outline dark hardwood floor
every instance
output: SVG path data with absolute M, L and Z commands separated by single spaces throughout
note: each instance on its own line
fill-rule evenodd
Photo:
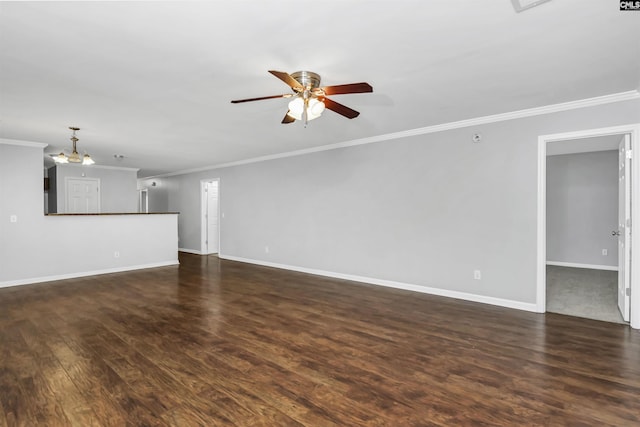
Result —
M 551 314 L 543 315 L 320 277 L 181 253 L 179 267 L 168 267 L 0 289 L 0 426 L 134 426 L 157 425 L 186 426 L 311 426 L 544 425 L 625 426 L 640 425 L 640 333 L 622 325 Z

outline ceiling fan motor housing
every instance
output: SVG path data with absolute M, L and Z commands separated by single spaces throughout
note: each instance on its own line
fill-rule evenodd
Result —
M 306 90 L 311 90 L 320 87 L 321 78 L 319 74 L 313 72 L 307 71 L 296 71 L 298 72 L 290 73 L 291 77 L 301 84 Z

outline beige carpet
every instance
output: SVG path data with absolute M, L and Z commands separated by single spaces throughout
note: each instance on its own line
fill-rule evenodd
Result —
M 618 323 L 625 323 L 617 307 L 617 271 L 611 271 L 553 266 L 547 266 L 547 290 L 546 307 L 548 312 L 563 314 L 592 319 Z

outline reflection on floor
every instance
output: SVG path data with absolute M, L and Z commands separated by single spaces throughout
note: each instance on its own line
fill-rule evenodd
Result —
M 617 271 L 610 271 L 567 267 L 551 266 L 547 265 L 546 269 L 547 273 L 547 295 L 546 299 L 547 311 L 562 314 L 617 323 L 625 323 L 617 307 Z

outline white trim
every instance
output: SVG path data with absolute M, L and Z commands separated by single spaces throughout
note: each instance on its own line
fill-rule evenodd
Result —
M 89 165 L 78 164 L 68 163 L 57 164 L 58 167 L 69 168 L 82 168 L 99 169 L 122 170 L 133 171 L 137 172 L 141 169 L 137 168 L 125 167 L 116 166 L 102 165 L 97 164 Z
M 158 262 L 124 267 L 120 267 L 105 269 L 82 272 L 78 272 L 51 276 L 46 276 L 0 282 L 0 288 L 46 282 L 70 279 L 98 275 L 107 274 L 130 271 L 150 268 L 165 267 L 165 266 L 178 265 L 179 260 L 172 261 Z
M 536 281 L 536 311 L 542 313 L 546 313 L 546 180 L 547 142 L 539 136 L 538 141 L 538 155 L 537 170 L 538 178 L 537 193 L 538 197 L 537 204 L 537 237 L 536 274 L 537 278 Z
M 630 91 L 556 104 L 481 117 L 408 130 L 321 146 L 253 158 L 198 168 L 190 169 L 152 176 L 142 178 L 149 179 L 174 176 L 206 171 L 235 166 L 271 160 L 308 154 L 342 148 L 367 144 L 444 131 L 505 121 L 589 107 L 631 100 L 640 99 L 640 90 Z
M 139 202 L 138 211 L 141 213 L 149 213 L 148 202 L 149 198 L 148 188 L 143 188 L 145 189 L 139 189 L 138 192 L 139 198 Z
M 207 246 L 205 242 L 207 237 L 206 232 L 207 227 L 205 218 L 207 210 L 207 202 L 206 198 L 207 180 L 202 178 L 200 181 L 200 254 L 207 254 Z
M 526 311 L 535 312 L 537 308 L 535 304 L 461 292 L 406 283 L 368 277 L 333 272 L 270 262 L 239 257 L 228 255 L 218 254 L 218 257 L 222 259 L 247 263 L 282 269 L 316 275 L 370 284 L 434 295 L 487 304 Z
M 201 210 L 200 216 L 201 218 L 200 226 L 201 236 L 201 254 L 205 255 L 214 254 L 218 254 L 220 251 L 221 224 L 220 205 L 220 178 L 209 178 L 205 179 L 200 179 L 200 186 Z M 208 240 L 208 225 L 205 216 L 207 214 L 208 196 L 205 191 L 207 183 L 217 182 L 218 200 L 217 206 L 218 208 L 217 216 L 218 230 L 218 250 L 215 252 L 208 252 L 208 245 L 204 242 Z
M 631 132 L 631 146 L 632 150 L 635 154 L 631 160 L 631 199 L 632 203 L 631 220 L 632 229 L 631 238 L 631 248 L 632 254 L 631 258 L 630 279 L 629 281 L 631 294 L 630 299 L 630 326 L 635 329 L 640 329 L 640 232 L 633 232 L 633 227 L 640 227 L 640 209 L 633 206 L 640 206 L 640 154 L 640 123 L 635 125 Z
M 185 248 L 178 248 L 178 251 L 197 255 L 205 255 L 202 251 L 198 250 L 189 249 Z
M 37 142 L 25 141 L 9 139 L 4 139 L 0 138 L 0 144 L 13 145 L 23 146 L 27 147 L 42 148 L 44 149 L 49 144 Z
M 640 124 L 629 124 L 627 125 L 623 125 L 601 128 L 590 129 L 578 131 L 545 135 L 539 136 L 538 140 L 548 142 L 561 141 L 586 138 L 600 136 L 631 134 L 633 139 L 637 132 L 640 132 Z
M 617 126 L 546 135 L 539 135 L 538 140 L 538 158 L 537 225 L 537 277 L 536 304 L 538 312 L 546 312 L 546 172 L 546 149 L 547 143 L 557 141 L 579 139 L 590 137 L 600 136 L 630 134 L 632 149 L 635 153 L 640 153 L 640 123 Z M 640 329 L 640 249 L 640 232 L 631 232 L 631 239 L 632 256 L 630 274 L 631 293 L 630 302 L 631 309 L 630 326 L 635 329 Z M 631 175 L 632 189 L 631 199 L 633 204 L 637 204 L 640 200 L 640 156 L 634 155 L 632 159 Z M 631 223 L 640 225 L 640 209 L 632 209 Z
M 548 261 L 547 260 L 546 265 L 565 267 L 577 268 L 590 269 L 610 271 L 618 271 L 618 266 L 601 265 L 587 264 L 566 262 Z

